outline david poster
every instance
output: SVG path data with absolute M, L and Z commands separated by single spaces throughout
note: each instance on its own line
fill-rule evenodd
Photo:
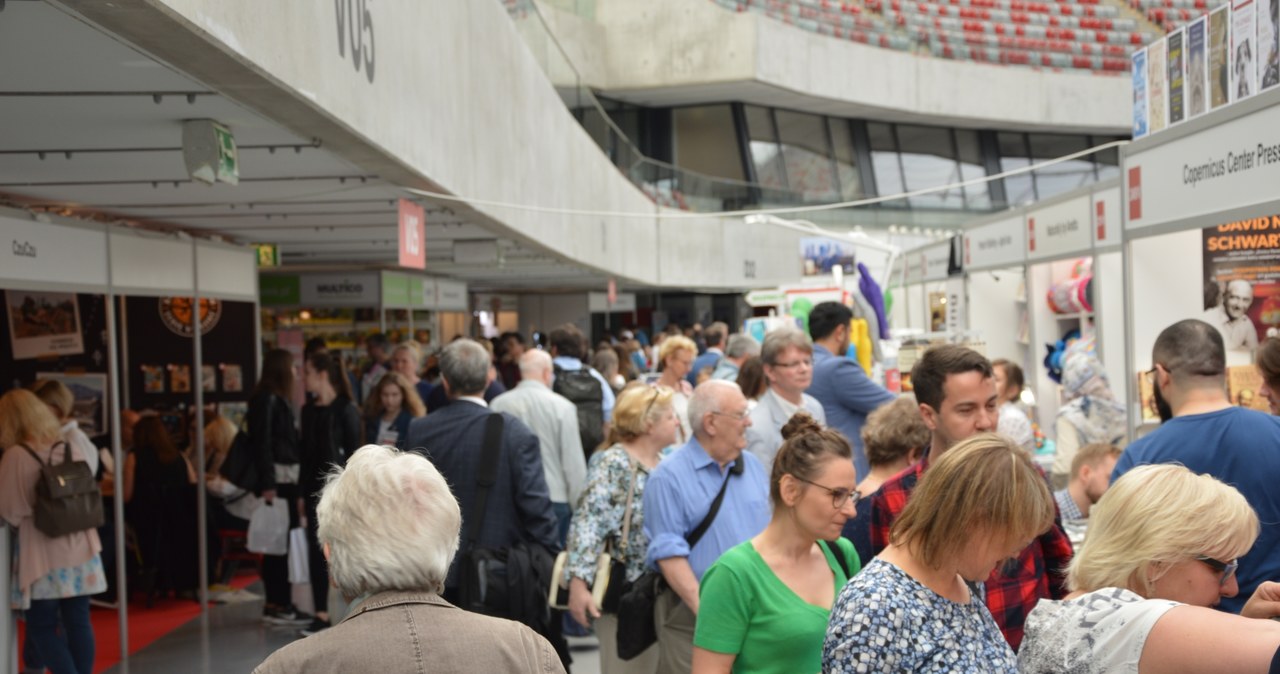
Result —
M 1167 41 L 1168 47 L 1167 61 L 1168 69 L 1169 111 L 1169 125 L 1181 122 L 1185 117 L 1185 58 L 1184 43 L 1185 33 L 1180 29 L 1168 35 Z
M 6 290 L 6 309 L 14 359 L 30 359 L 42 357 L 80 354 L 84 352 L 80 318 L 75 294 Z
M 1252 350 L 1269 334 L 1275 334 L 1280 325 L 1280 214 L 1246 219 L 1203 229 L 1204 313 L 1200 318 L 1221 331 L 1227 350 Z
M 1147 50 L 1143 48 L 1134 52 L 1132 56 L 1133 112 L 1133 136 L 1136 140 L 1148 134 L 1147 65 Z

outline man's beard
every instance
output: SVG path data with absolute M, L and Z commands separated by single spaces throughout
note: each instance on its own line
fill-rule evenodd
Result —
M 1158 383 L 1153 388 L 1153 398 L 1160 418 L 1162 423 L 1166 422 L 1173 418 L 1173 413 L 1171 408 L 1167 401 L 1162 395 Z

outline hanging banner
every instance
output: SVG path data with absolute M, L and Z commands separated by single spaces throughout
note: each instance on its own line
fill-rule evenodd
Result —
M 1220 331 L 1228 350 L 1252 350 L 1269 334 L 1275 334 L 1280 326 L 1280 215 L 1269 215 L 1224 224 L 1203 230 L 1204 310 L 1202 318 Z
M 1207 111 L 1207 90 L 1206 29 L 1207 21 L 1206 17 L 1201 17 L 1188 25 L 1185 30 L 1186 40 L 1186 63 L 1187 119 L 1195 118 Z
M 425 216 L 423 207 L 405 199 L 400 199 L 398 209 L 399 251 L 399 266 L 420 270 L 425 269 L 426 254 L 425 247 Z
M 1209 101 L 1210 109 L 1217 109 L 1229 103 L 1231 99 L 1230 92 L 1230 53 L 1229 32 L 1230 4 L 1223 4 L 1208 15 L 1208 73 L 1210 97 Z

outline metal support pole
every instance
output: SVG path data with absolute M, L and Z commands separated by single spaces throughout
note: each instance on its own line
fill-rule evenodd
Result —
M 209 570 L 208 565 L 208 541 L 206 463 L 204 436 L 204 418 L 202 334 L 201 330 L 198 244 L 192 240 L 192 253 L 193 294 L 191 315 L 193 352 L 193 387 L 196 425 L 194 443 L 197 478 L 197 518 L 199 586 L 199 597 L 202 614 L 208 611 Z
M 1124 333 L 1125 339 L 1124 350 L 1125 376 L 1133 376 L 1135 372 L 1135 357 L 1133 339 L 1134 322 L 1133 315 L 1133 266 L 1132 262 L 1133 242 L 1125 239 L 1121 249 L 1123 276 L 1123 289 Z M 1125 388 L 1128 392 L 1126 403 L 1128 414 L 1128 424 L 1126 430 L 1126 440 L 1131 441 L 1136 438 L 1136 430 L 1142 419 L 1141 382 L 1134 382 Z
M 112 501 L 112 516 L 114 524 L 118 633 L 121 661 L 126 671 L 129 658 L 127 560 L 125 536 L 124 498 L 124 471 L 125 459 L 122 441 L 121 412 L 121 382 L 126 375 L 121 370 L 118 356 L 117 339 L 123 344 L 123 330 L 117 330 L 116 321 L 117 295 L 109 291 L 105 298 L 107 331 L 109 344 L 108 353 L 108 399 L 114 472 L 114 485 Z M 110 236 L 107 236 L 108 279 L 112 277 L 111 271 Z

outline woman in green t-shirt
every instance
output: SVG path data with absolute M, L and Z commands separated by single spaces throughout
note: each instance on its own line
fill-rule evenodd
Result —
M 810 674 L 820 671 L 823 642 L 833 601 L 845 582 L 860 570 L 860 560 L 851 542 L 839 536 L 844 523 L 854 515 L 859 493 L 850 444 L 839 432 L 824 428 L 805 412 L 797 412 L 782 429 L 784 441 L 775 458 L 770 483 L 773 514 L 771 522 L 759 535 L 725 552 L 705 573 L 700 583 L 700 604 L 694 637 L 693 674 L 731 672 Z

